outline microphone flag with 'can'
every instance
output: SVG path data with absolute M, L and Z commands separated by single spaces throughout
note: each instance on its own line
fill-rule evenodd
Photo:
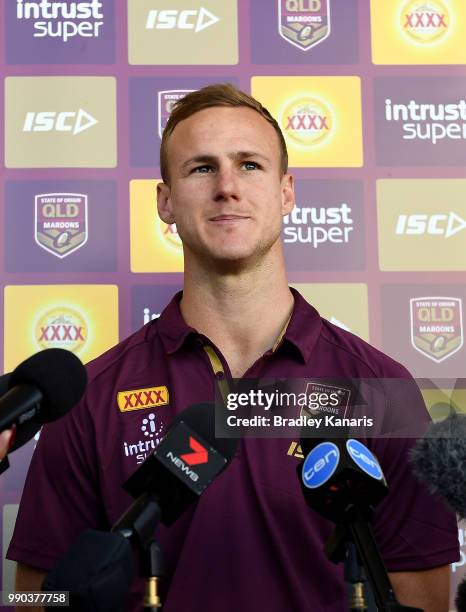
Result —
M 305 458 L 297 467 L 297 471 L 304 497 L 311 508 L 326 518 L 336 523 L 345 522 L 345 513 L 349 505 L 359 507 L 368 519 L 373 508 L 387 495 L 388 489 L 383 473 L 375 456 L 359 440 L 341 438 L 325 441 L 315 444 L 316 440 L 301 438 L 301 445 Z

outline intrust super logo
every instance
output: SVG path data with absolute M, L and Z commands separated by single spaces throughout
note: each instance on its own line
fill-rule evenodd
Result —
M 420 297 L 410 299 L 411 341 L 412 345 L 416 350 L 437 363 L 444 361 L 458 351 L 463 345 L 463 333 L 462 302 L 461 298 L 441 297 Z
M 318 145 L 318 144 L 331 136 L 334 125 L 334 119 L 330 105 L 324 101 L 310 97 L 303 97 L 292 101 L 283 109 L 281 120 L 281 125 L 285 133 L 295 144 L 307 147 Z
M 128 412 L 142 409 L 146 409 L 166 405 L 169 403 L 169 394 L 167 386 L 157 386 L 159 387 L 154 387 L 130 390 L 128 391 L 121 391 L 117 393 L 117 402 L 120 412 Z
M 443 180 L 378 180 L 377 186 L 379 241 L 380 264 L 382 270 L 466 270 L 466 181 L 461 179 Z
M 422 102 L 412 98 L 408 103 L 397 103 L 388 98 L 385 102 L 385 120 L 393 125 L 395 129 L 399 130 L 402 140 L 420 140 L 429 142 L 433 145 L 444 139 L 456 140 L 461 139 L 466 139 L 466 100 L 462 99 L 449 103 Z
M 407 35 L 410 41 L 422 44 L 431 44 L 441 39 L 447 35 L 451 27 L 451 19 L 448 4 L 439 0 L 410 0 L 405 2 L 400 13 L 400 25 L 401 31 Z
M 353 229 L 353 220 L 351 216 L 351 209 L 346 203 L 342 203 L 339 207 L 308 207 L 294 208 L 290 215 L 284 216 L 284 244 L 300 243 L 305 244 L 312 244 L 313 248 L 317 248 L 322 244 L 329 242 L 336 244 L 347 244 L 349 241 L 349 236 Z
M 376 150 L 378 163 L 382 165 L 428 165 L 457 166 L 466 164 L 466 94 L 465 96 L 466 78 L 388 77 L 375 78 L 375 120 Z
M 16 18 L 21 21 L 30 21 L 33 25 L 33 38 L 59 38 L 65 43 L 74 37 L 89 38 L 98 38 L 104 22 L 103 3 L 98 0 L 93 0 L 82 2 L 71 1 L 65 2 L 54 0 L 16 0 Z
M 358 77 L 252 77 L 252 94 L 266 106 L 277 120 L 287 142 L 291 167 L 326 167 L 343 166 L 354 167 L 362 165 L 362 127 L 360 81 Z
M 77 310 L 67 306 L 59 306 L 46 311 L 40 314 L 37 320 L 34 330 L 34 337 L 40 349 L 55 348 L 62 348 L 73 352 L 78 353 L 84 348 L 88 337 L 89 326 L 83 313 Z

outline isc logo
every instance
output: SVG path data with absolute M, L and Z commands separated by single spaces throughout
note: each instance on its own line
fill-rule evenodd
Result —
M 449 212 L 449 214 L 437 214 L 429 215 L 425 214 L 399 215 L 396 227 L 396 235 L 420 235 L 424 234 L 435 235 L 440 235 L 448 238 L 456 234 L 466 228 L 466 221 L 454 212 Z
M 218 22 L 219 18 L 203 7 L 199 9 L 191 10 L 150 10 L 148 16 L 146 24 L 146 29 L 170 30 L 172 29 L 193 30 L 197 33 Z
M 65 132 L 70 132 L 75 135 L 84 131 L 97 124 L 98 122 L 92 115 L 80 108 L 78 112 L 70 111 L 57 112 L 53 111 L 35 112 L 28 112 L 26 115 L 22 132 L 48 132 L 52 131 Z

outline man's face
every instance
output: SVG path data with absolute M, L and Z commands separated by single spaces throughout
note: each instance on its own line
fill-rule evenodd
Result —
M 282 217 L 290 212 L 294 204 L 293 180 L 290 175 L 282 175 L 280 169 L 280 152 L 278 138 L 272 126 L 259 113 L 247 107 L 213 107 L 198 112 L 178 124 L 169 139 L 167 151 L 170 185 L 160 184 L 158 188 L 158 207 L 160 216 L 165 223 L 175 223 L 184 246 L 185 256 L 192 254 L 200 258 L 225 264 L 255 262 L 272 248 L 278 248 Z

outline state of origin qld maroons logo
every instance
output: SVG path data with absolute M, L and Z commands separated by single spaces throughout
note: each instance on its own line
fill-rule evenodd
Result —
M 410 299 L 411 331 L 411 341 L 414 348 L 425 356 L 434 361 L 440 363 L 461 349 L 463 342 L 462 300 L 458 298 L 444 297 L 420 297 Z
M 87 242 L 88 236 L 87 195 L 70 193 L 50 193 L 35 196 L 35 216 L 34 233 L 36 243 L 43 249 L 59 258 L 64 258 L 77 250 Z
M 175 104 L 193 90 L 166 90 L 158 92 L 158 133 L 160 138 L 162 138 L 163 131 L 167 123 L 173 108 Z
M 330 33 L 330 0 L 278 0 L 278 26 L 280 36 L 288 42 L 301 50 L 305 51 L 310 49 L 327 38 Z

